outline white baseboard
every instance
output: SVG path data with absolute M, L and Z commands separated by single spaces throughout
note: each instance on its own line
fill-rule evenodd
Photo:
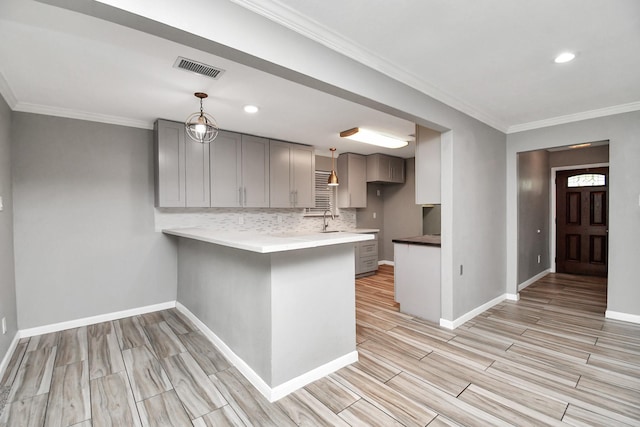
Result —
M 273 402 L 306 385 L 354 362 L 358 361 L 358 352 L 354 351 L 292 379 L 282 384 L 272 388 L 243 360 L 238 356 L 206 325 L 192 313 L 189 309 L 179 302 L 176 302 L 176 308 L 191 320 L 223 354 L 249 381 L 261 394 L 271 402 Z
M 15 350 L 20 339 L 20 332 L 18 331 L 15 335 L 6 353 L 2 359 L 0 363 L 0 380 L 2 380 L 6 369 Z
M 386 260 L 379 260 L 378 263 L 378 265 L 388 265 L 393 266 L 395 265 L 394 261 Z
M 525 281 L 518 285 L 518 291 L 520 291 L 537 281 L 551 272 L 551 268 L 548 268 Z
M 115 312 L 94 316 L 68 321 L 32 328 L 20 330 L 19 332 L 20 338 L 34 336 L 54 332 L 70 329 L 123 318 L 151 312 L 173 308 L 177 305 L 175 301 L 171 301 L 162 303 Z
M 505 299 L 511 301 L 519 301 L 520 297 L 520 296 L 518 293 L 514 294 L 507 293 L 506 295 L 505 293 Z
M 507 299 L 507 294 L 504 294 L 468 312 L 454 320 L 453 321 L 440 318 L 440 326 L 452 330 L 458 327 L 479 314 L 489 309 L 499 303 Z
M 605 314 L 605 318 L 614 320 L 618 320 L 638 324 L 640 324 L 640 315 L 619 312 L 608 310 L 606 310 Z

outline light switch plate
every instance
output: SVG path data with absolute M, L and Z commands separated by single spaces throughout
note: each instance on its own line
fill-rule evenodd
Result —
M 0 198 L 0 211 L 3 211 L 3 199 L 1 195 Z

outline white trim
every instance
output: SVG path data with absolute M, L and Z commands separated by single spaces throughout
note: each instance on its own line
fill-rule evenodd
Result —
M 0 364 L 0 379 L 2 379 L 4 375 L 6 369 L 17 346 L 20 339 L 20 332 L 18 331 L 15 335 L 9 347 Z
M 452 321 L 440 318 L 440 326 L 451 330 L 455 329 L 469 320 L 503 301 L 508 298 L 508 294 L 503 294 L 472 310 Z
M 386 265 L 395 266 L 395 262 L 394 261 L 386 260 L 379 260 L 378 263 L 378 265 Z
M 602 167 L 609 167 L 609 162 L 602 162 L 604 163 L 599 163 L 576 165 L 553 167 L 551 168 L 550 191 L 550 231 L 549 252 L 550 256 L 549 263 L 550 267 L 549 272 L 554 273 L 556 272 L 556 263 L 555 261 L 557 252 L 556 243 L 557 234 L 556 221 L 556 181 L 557 171 L 573 170 Z
M 523 282 L 518 285 L 518 291 L 521 291 L 538 280 L 544 277 L 551 272 L 551 268 L 549 268 L 542 271 L 534 276 Z M 509 297 L 506 298 L 509 299 Z
M 640 315 L 626 313 L 613 311 L 609 310 L 605 310 L 605 318 L 615 320 L 623 321 L 638 324 L 640 324 Z
M 519 293 L 514 294 L 509 293 L 505 294 L 506 298 L 505 299 L 510 301 L 514 301 L 516 302 L 520 300 L 520 296 Z
M 1 71 L 0 73 L 0 93 L 12 111 L 14 109 L 17 103 L 17 99 Z
M 83 120 L 117 125 L 145 129 L 153 129 L 153 124 L 145 121 L 126 118 L 118 116 L 113 116 L 104 114 L 87 112 L 64 108 L 30 103 L 18 102 L 12 109 L 16 111 L 32 113 L 60 117 Z
M 19 331 L 20 337 L 30 337 L 69 329 L 123 318 L 172 308 L 176 306 L 175 300 L 163 303 L 141 307 L 89 317 L 68 321 L 48 325 L 26 329 Z
M 358 354 L 356 350 L 314 369 L 273 388 L 268 385 L 246 362 L 237 355 L 206 325 L 192 313 L 189 309 L 179 302 L 176 302 L 176 308 L 193 322 L 200 330 L 249 381 L 269 402 L 273 402 L 297 390 L 314 381 L 332 373 L 350 364 L 358 361 Z
M 640 102 L 632 102 L 630 103 L 618 105 L 561 116 L 554 117 L 542 120 L 509 126 L 506 133 L 509 134 L 536 129 L 574 122 L 590 119 L 618 114 L 640 110 Z
M 264 396 L 271 402 L 278 400 L 295 391 L 342 368 L 358 361 L 358 352 L 355 350 L 347 354 L 325 364 L 303 374 L 271 389 L 271 396 Z

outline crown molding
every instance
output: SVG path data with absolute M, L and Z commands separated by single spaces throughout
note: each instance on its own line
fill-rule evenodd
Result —
M 607 116 L 640 110 L 640 100 L 639 102 L 635 102 L 624 104 L 572 114 L 554 117 L 552 118 L 536 121 L 510 126 L 506 133 L 508 134 L 558 125 Z
M 1 71 L 0 72 L 0 93 L 12 111 L 14 110 L 17 103 L 17 99 Z
M 282 26 L 290 29 L 345 56 L 384 74 L 421 92 L 496 129 L 506 133 L 508 126 L 499 119 L 468 103 L 448 93 L 410 72 L 394 64 L 373 52 L 353 41 L 345 38 L 338 33 L 285 5 L 276 0 L 266 2 L 258 0 L 230 0 L 235 4 L 260 15 Z
M 30 103 L 18 102 L 13 109 L 14 111 L 25 112 L 53 116 L 76 119 L 104 123 L 144 129 L 153 129 L 153 124 L 145 121 L 116 116 L 81 111 L 70 109 Z

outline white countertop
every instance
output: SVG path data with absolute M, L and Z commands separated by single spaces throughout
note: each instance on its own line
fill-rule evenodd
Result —
M 367 233 L 374 233 L 378 231 L 374 229 L 359 230 L 352 232 L 307 233 L 309 232 L 295 233 L 266 233 L 262 234 L 254 232 L 231 232 L 212 230 L 201 228 L 180 228 L 176 229 L 164 229 L 163 233 L 239 249 L 262 253 L 270 253 L 349 243 L 375 239 L 373 235 Z

